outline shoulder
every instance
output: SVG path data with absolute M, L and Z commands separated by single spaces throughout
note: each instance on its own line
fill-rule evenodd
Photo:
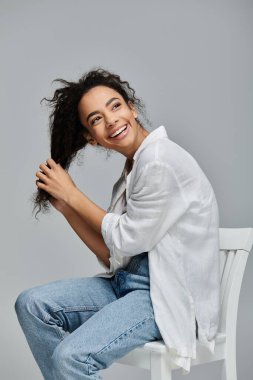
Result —
M 147 145 L 139 154 L 135 164 L 134 177 L 134 181 L 140 186 L 156 186 L 160 187 L 167 180 L 173 176 L 173 168 L 170 161 L 168 151 L 168 144 L 167 139 L 159 139 Z
M 145 177 L 145 175 L 158 178 L 164 176 L 175 179 L 180 183 L 182 183 L 182 188 L 186 186 L 188 191 L 190 186 L 191 187 L 196 190 L 196 186 L 201 185 L 201 191 L 204 183 L 210 188 L 210 184 L 209 184 L 206 176 L 196 160 L 187 150 L 172 140 L 167 138 L 161 138 L 147 145 L 140 153 L 136 162 L 136 178 L 140 179 Z
M 140 153 L 137 160 L 136 165 L 138 171 L 143 170 L 143 168 L 149 166 L 150 164 L 154 165 L 154 161 L 158 165 L 164 166 L 165 165 L 174 168 L 180 158 L 181 164 L 185 157 L 186 161 L 189 155 L 190 156 L 188 152 L 187 152 L 180 146 L 171 140 L 167 138 L 161 138 L 147 145 Z

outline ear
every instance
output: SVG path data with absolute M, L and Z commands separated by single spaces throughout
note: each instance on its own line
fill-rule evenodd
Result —
M 135 107 L 131 101 L 128 101 L 128 104 L 133 114 L 133 115 L 135 119 L 138 115 Z
M 85 132 L 84 131 L 83 136 L 88 143 L 94 146 L 95 145 L 97 145 L 97 141 L 93 138 L 89 132 Z

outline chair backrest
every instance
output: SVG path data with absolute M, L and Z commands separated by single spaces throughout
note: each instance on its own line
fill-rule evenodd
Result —
M 221 288 L 221 310 L 219 332 L 229 334 L 236 334 L 236 326 L 238 305 L 241 286 L 249 252 L 251 251 L 253 243 L 253 228 L 219 228 L 221 260 L 220 276 Z

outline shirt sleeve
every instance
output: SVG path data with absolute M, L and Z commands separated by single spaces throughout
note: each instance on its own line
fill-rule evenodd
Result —
M 98 257 L 100 256 L 96 256 L 97 259 L 99 263 L 104 269 L 107 273 L 109 273 L 113 271 L 115 271 L 115 269 L 116 269 L 114 264 L 114 260 L 112 260 L 112 257 L 109 258 L 110 266 L 109 268 L 105 265 L 103 261 Z M 107 209 L 107 214 L 111 208 L 112 203 L 113 195 L 111 196 L 111 201 L 109 207 Z M 113 190 L 114 192 L 114 187 Z M 111 193 L 113 194 L 113 192 Z
M 111 260 L 117 262 L 123 256 L 133 256 L 146 251 L 150 251 L 163 237 L 166 233 L 186 211 L 189 205 L 183 194 L 179 181 L 178 181 L 172 168 L 168 165 L 159 161 L 154 161 L 151 163 L 147 163 L 142 169 L 138 177 L 133 185 L 133 189 L 127 203 L 126 212 L 120 215 L 110 212 L 106 214 L 102 220 L 101 231 L 104 240 L 110 251 Z

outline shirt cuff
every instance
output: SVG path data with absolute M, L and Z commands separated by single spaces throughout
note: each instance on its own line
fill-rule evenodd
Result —
M 112 235 L 114 228 L 114 227 L 117 223 L 120 217 L 120 215 L 115 213 L 106 213 L 103 219 L 102 218 L 101 231 L 102 235 L 105 242 L 105 243 L 109 249 L 110 253 L 110 259 L 109 257 L 110 266 L 109 271 L 114 273 L 115 271 L 123 266 L 124 258 L 120 256 L 118 256 L 113 243 L 113 239 Z
M 115 261 L 114 257 L 109 257 L 110 267 L 108 268 L 100 258 L 96 256 L 98 261 L 104 269 L 105 269 L 106 273 L 111 274 L 115 273 L 116 270 L 120 267 L 121 263 L 119 263 L 116 259 Z
M 119 214 L 111 213 L 106 213 L 102 220 L 101 227 L 101 232 L 104 240 L 112 255 L 113 253 L 113 243 L 112 234 L 114 227 L 118 221 L 120 217 L 120 215 Z

